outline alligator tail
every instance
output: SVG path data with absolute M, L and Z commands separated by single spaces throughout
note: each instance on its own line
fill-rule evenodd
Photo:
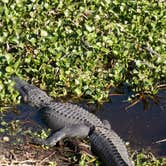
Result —
M 124 143 L 118 135 L 112 130 L 107 129 L 102 127 L 95 127 L 95 130 L 91 133 L 89 137 L 90 137 L 91 147 L 94 154 L 98 155 L 107 166 L 134 166 L 128 154 L 127 149 Z

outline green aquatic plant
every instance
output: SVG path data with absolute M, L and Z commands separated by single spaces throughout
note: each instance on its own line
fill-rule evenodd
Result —
M 36 84 L 41 88 L 48 91 L 54 97 L 68 96 L 78 98 L 85 98 L 93 102 L 95 101 L 102 102 L 107 100 L 110 88 L 121 87 L 126 84 L 135 97 L 143 92 L 153 97 L 157 93 L 159 88 L 165 86 L 166 70 L 166 21 L 165 14 L 166 3 L 162 0 L 156 1 L 141 0 L 136 2 L 127 0 L 121 1 L 116 0 L 112 1 L 106 0 L 102 1 L 94 0 L 75 1 L 69 0 L 60 1 L 54 0 L 49 1 L 47 0 L 39 1 L 41 0 L 19 0 L 15 1 L 9 0 L 1 0 L 0 5 L 0 99 L 4 102 L 18 102 L 18 93 L 13 90 L 13 82 L 9 81 L 12 75 L 17 75 Z

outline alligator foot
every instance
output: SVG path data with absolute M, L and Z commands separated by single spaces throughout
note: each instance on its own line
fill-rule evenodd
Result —
M 63 138 L 70 137 L 78 137 L 83 138 L 87 136 L 88 136 L 88 135 L 90 131 L 90 127 L 87 126 L 83 124 L 75 124 L 77 125 L 72 125 L 68 127 L 65 127 L 58 131 L 52 134 L 45 140 L 41 139 L 37 139 L 35 140 L 35 144 L 39 144 L 44 145 L 51 147 L 55 146 L 57 142 L 63 139 Z

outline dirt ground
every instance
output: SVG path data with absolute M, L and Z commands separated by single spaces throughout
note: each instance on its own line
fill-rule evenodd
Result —
M 1 141 L 0 146 L 0 166 L 50 166 L 78 166 L 79 164 L 79 160 L 81 156 L 81 153 L 86 153 L 91 155 L 91 153 L 88 149 L 84 144 L 77 140 L 75 142 L 68 140 L 63 144 L 61 145 L 57 145 L 56 147 L 52 148 L 44 148 L 40 146 L 32 144 L 27 142 L 24 144 L 17 145 L 13 145 L 9 142 L 7 142 Z

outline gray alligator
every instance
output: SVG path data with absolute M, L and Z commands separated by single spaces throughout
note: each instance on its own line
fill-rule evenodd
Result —
M 54 146 L 57 142 L 66 137 L 85 137 L 89 136 L 92 151 L 102 159 L 106 166 L 112 166 L 114 165 L 119 166 L 133 166 L 133 164 L 129 157 L 126 147 L 121 139 L 111 128 L 108 121 L 102 121 L 97 117 L 83 108 L 77 105 L 70 103 L 56 102 L 53 98 L 48 96 L 45 92 L 33 85 L 21 80 L 17 77 L 13 77 L 12 80 L 15 81 L 15 87 L 19 92 L 23 99 L 23 101 L 40 110 L 42 117 L 45 123 L 48 127 L 52 129 L 53 133 L 45 140 L 37 140 L 42 144 L 50 146 Z

